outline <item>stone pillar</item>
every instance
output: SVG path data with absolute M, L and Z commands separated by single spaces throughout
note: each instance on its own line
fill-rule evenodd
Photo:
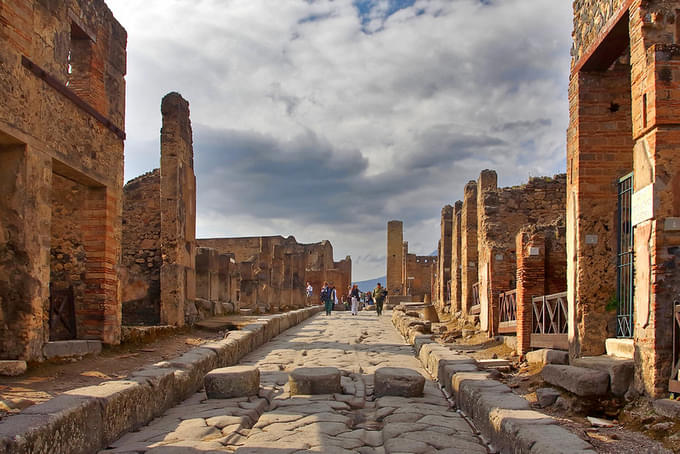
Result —
M 461 298 L 463 315 L 467 316 L 473 303 L 472 285 L 478 281 L 477 270 L 477 261 L 478 257 L 477 244 L 477 182 L 471 181 L 466 184 L 464 191 L 464 197 L 461 215 Z
M 581 71 L 571 76 L 569 93 L 570 107 L 570 121 L 567 140 L 567 264 L 570 356 L 595 356 L 605 353 L 605 339 L 615 335 L 615 312 L 606 310 L 607 303 L 616 297 L 617 223 L 617 180 L 632 171 L 630 72 L 628 64 L 616 63 L 605 71 Z
M 161 324 L 183 326 L 185 322 L 185 307 L 193 302 L 195 295 L 195 229 L 196 207 L 196 185 L 193 164 L 192 130 L 189 114 L 189 103 L 177 93 L 170 93 L 163 98 L 161 108 L 163 119 L 161 134 L 161 239 L 163 262 L 161 269 Z
M 634 201 L 638 196 L 641 202 L 633 205 L 633 223 L 638 222 L 634 230 L 635 286 L 634 300 L 635 314 L 634 334 L 636 367 L 635 387 L 651 397 L 666 397 L 673 361 L 673 311 L 680 291 L 680 162 L 677 157 L 680 146 L 680 132 L 677 128 L 680 91 L 678 84 L 680 65 L 680 47 L 678 43 L 677 14 L 665 14 L 663 2 L 643 2 L 636 0 L 630 9 L 631 72 L 634 184 Z
M 516 235 L 516 246 L 517 280 L 516 290 L 517 314 L 517 352 L 520 356 L 526 354 L 530 349 L 531 335 L 533 328 L 533 318 L 532 297 L 545 295 L 546 250 L 545 245 L 545 236 L 543 232 L 535 233 L 523 229 Z
M 441 211 L 440 233 L 441 231 L 439 258 L 438 266 L 439 270 L 439 285 L 437 297 L 437 301 L 440 307 L 442 307 L 450 302 L 451 261 L 452 257 L 451 251 L 452 241 L 453 213 L 453 207 L 447 204 Z
M 454 206 L 452 229 L 451 264 L 451 293 L 450 297 L 451 303 L 451 312 L 454 313 L 460 311 L 462 307 L 461 300 L 461 275 L 462 267 L 461 244 L 461 223 L 462 201 L 457 201 Z
M 386 287 L 390 295 L 401 295 L 403 290 L 402 281 L 403 270 L 402 269 L 404 257 L 403 256 L 403 221 L 388 221 L 387 232 L 387 254 Z
M 407 265 L 408 257 L 408 242 L 404 240 L 403 244 L 402 255 L 403 258 L 402 263 L 402 275 L 401 282 L 402 290 L 401 295 L 404 296 L 408 295 L 408 279 L 407 281 L 408 273 L 408 263 Z

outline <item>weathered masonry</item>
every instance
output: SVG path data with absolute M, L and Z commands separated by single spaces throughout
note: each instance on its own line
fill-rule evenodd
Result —
M 47 341 L 83 339 L 112 343 L 120 342 L 121 297 L 118 273 L 121 253 L 121 227 L 126 55 L 126 33 L 102 0 L 68 0 L 57 2 L 13 1 L 0 4 L 0 166 L 0 359 L 42 360 Z
M 420 256 L 408 253 L 408 242 L 403 241 L 403 221 L 389 221 L 387 232 L 387 250 L 388 254 L 387 265 L 387 275 L 388 303 L 395 304 L 404 301 L 411 301 L 415 302 L 430 301 L 432 294 L 437 291 L 438 287 L 436 280 L 438 260 L 436 256 Z M 400 259 L 397 263 L 396 258 Z
M 677 107 L 680 96 L 680 32 L 677 1 L 659 0 L 613 0 L 596 2 L 580 0 L 574 2 L 574 43 L 569 95 L 570 107 L 567 160 L 567 249 L 570 354 L 574 356 L 589 356 L 615 352 L 635 359 L 635 388 L 649 395 L 660 396 L 669 390 L 680 391 L 678 379 L 680 314 L 676 296 L 680 288 L 680 163 L 677 158 L 680 142 Z

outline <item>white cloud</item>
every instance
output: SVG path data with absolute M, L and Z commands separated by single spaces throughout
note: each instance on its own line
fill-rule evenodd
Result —
M 128 31 L 128 72 L 126 176 L 131 178 L 158 163 L 159 103 L 165 92 L 178 91 L 191 102 L 198 176 L 199 235 L 292 234 L 302 241 L 332 240 L 337 258 L 354 255 L 355 277 L 366 278 L 384 274 L 385 233 L 387 219 L 403 219 L 412 251 L 426 255 L 437 246 L 440 207 L 462 197 L 462 187 L 484 168 L 496 168 L 501 184 L 518 184 L 530 175 L 551 174 L 564 169 L 571 14 L 571 4 L 552 0 L 375 0 L 373 9 L 359 11 L 352 0 L 149 0 L 142 2 L 106 0 L 114 14 Z M 326 182 L 304 178 L 317 172 L 340 173 Z M 390 15 L 395 6 L 413 4 Z M 286 154 L 273 156 L 265 148 Z

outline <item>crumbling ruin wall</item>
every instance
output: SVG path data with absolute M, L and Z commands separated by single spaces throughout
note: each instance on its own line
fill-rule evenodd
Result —
M 189 103 L 177 93 L 170 93 L 163 98 L 161 105 L 162 120 L 161 139 L 161 245 L 163 260 L 161 268 L 161 324 L 184 326 L 186 314 L 195 313 L 191 306 L 195 299 L 195 270 L 196 188 L 192 131 L 190 118 Z
M 122 325 L 160 325 L 160 284 L 161 254 L 160 239 L 161 231 L 160 190 L 160 168 L 129 181 L 123 188 L 123 250 L 121 275 L 122 289 Z
M 523 226 L 551 223 L 564 216 L 566 185 L 566 175 L 562 174 L 552 177 L 531 178 L 526 185 L 498 189 L 496 172 L 492 170 L 484 170 L 480 175 L 478 186 L 478 232 L 480 315 L 481 329 L 492 335 L 497 334 L 499 319 L 499 304 L 498 300 L 500 293 L 515 289 L 516 273 L 516 236 Z
M 62 176 L 83 186 L 87 195 L 79 211 L 86 258 L 70 264 L 80 271 L 84 267 L 84 285 L 76 327 L 78 337 L 116 344 L 120 339 L 120 288 L 117 271 L 121 252 L 121 195 L 123 183 L 123 147 L 124 131 L 126 33 L 102 0 L 68 0 L 60 2 L 38 2 L 19 0 L 3 3 L 0 10 L 0 167 L 3 196 L 0 205 L 0 357 L 7 359 L 41 360 L 43 346 L 49 339 L 50 281 L 52 248 L 52 195 L 65 194 L 52 182 Z M 54 278 L 64 282 L 57 272 Z
M 573 3 L 574 15 L 574 30 L 572 35 L 574 40 L 572 52 L 573 61 L 575 62 L 594 51 L 593 47 L 597 45 L 601 38 L 603 32 L 614 24 L 623 12 L 623 8 L 630 4 L 630 0 L 575 0 Z
M 432 278 L 438 268 L 438 262 L 437 257 L 429 256 L 418 256 L 415 254 L 407 254 L 407 295 L 411 296 L 410 301 L 425 301 L 426 297 L 430 298 L 431 294 Z

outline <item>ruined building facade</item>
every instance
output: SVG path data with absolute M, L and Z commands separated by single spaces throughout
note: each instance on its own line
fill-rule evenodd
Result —
M 680 70 L 680 33 L 677 1 L 662 0 L 614 0 L 598 2 L 579 0 L 574 3 L 574 41 L 569 93 L 570 121 L 568 132 L 567 246 L 569 293 L 569 344 L 572 357 L 598 355 L 616 351 L 635 360 L 635 385 L 638 391 L 654 396 L 662 395 L 670 389 L 679 392 L 678 326 L 680 319 L 676 295 L 680 289 L 680 164 L 677 158 L 680 136 L 677 128 Z
M 44 346 L 50 341 L 77 339 L 119 343 L 121 320 L 121 292 L 117 270 L 120 260 L 125 95 L 126 33 L 102 0 L 67 0 L 59 2 L 16 1 L 0 3 L 0 167 L 0 359 L 42 360 Z
M 419 302 L 431 300 L 431 295 L 438 290 L 436 279 L 438 262 L 436 256 L 419 256 L 408 252 L 408 242 L 403 241 L 403 222 L 394 220 L 388 222 L 387 235 L 387 278 L 386 287 L 388 291 L 388 304 L 397 304 L 403 301 Z

